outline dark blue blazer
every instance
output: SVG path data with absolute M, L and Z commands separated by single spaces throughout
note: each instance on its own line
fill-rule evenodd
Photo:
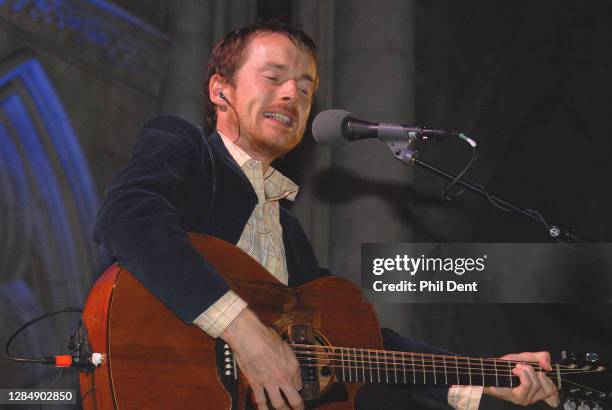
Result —
M 94 240 L 102 243 L 111 255 L 135 275 L 139 281 L 185 322 L 190 323 L 207 308 L 230 289 L 219 274 L 189 243 L 187 232 L 206 233 L 236 245 L 258 200 L 251 184 L 225 147 L 219 135 L 214 133 L 204 139 L 197 127 L 178 117 L 163 115 L 148 121 L 141 132 L 129 161 L 115 176 L 105 195 L 94 224 L 93 232 Z M 280 218 L 289 274 L 289 286 L 296 286 L 329 274 L 327 270 L 320 268 L 311 246 L 297 219 L 288 211 L 281 207 Z
M 236 245 L 258 200 L 251 184 L 225 147 L 220 137 L 216 132 L 204 138 L 196 126 L 176 116 L 162 115 L 148 121 L 141 132 L 128 163 L 118 171 L 106 193 L 94 223 L 93 239 L 103 244 L 112 256 L 134 274 L 143 285 L 186 323 L 190 323 L 229 290 L 229 286 L 215 269 L 190 245 L 187 232 L 206 233 Z M 289 286 L 296 286 L 330 274 L 327 270 L 320 267 L 308 239 L 296 218 L 281 206 L 280 219 L 289 275 Z M 404 338 L 387 329 L 383 329 L 383 338 L 387 349 L 421 352 L 447 353 L 414 339 Z M 445 401 L 447 389 L 426 389 L 425 395 Z

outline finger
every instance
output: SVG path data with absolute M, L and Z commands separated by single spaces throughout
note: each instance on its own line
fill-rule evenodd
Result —
M 524 365 L 527 375 L 531 381 L 531 385 L 527 399 L 527 404 L 533 403 L 538 400 L 541 400 L 537 397 L 541 390 L 541 383 L 535 371 L 532 366 L 528 365 Z
M 253 400 L 257 406 L 257 410 L 268 410 L 267 402 L 266 397 L 264 390 L 262 386 L 256 386 L 251 388 L 252 392 Z
M 538 373 L 538 377 L 539 377 L 542 388 L 542 393 L 543 397 L 538 400 L 544 400 L 549 406 L 554 407 L 559 406 L 560 402 L 558 393 L 557 388 L 553 381 L 547 377 L 542 373 Z
M 287 346 L 288 366 L 290 374 L 290 378 L 293 385 L 297 391 L 300 391 L 302 388 L 301 371 L 299 363 L 293 351 Z
M 500 357 L 500 359 L 507 360 L 521 360 L 517 357 L 518 355 L 519 354 L 510 353 Z
M 527 404 L 531 389 L 533 384 L 532 380 L 529 376 L 525 365 L 517 364 L 515 368 L 512 371 L 515 375 L 519 377 L 520 385 L 513 389 L 516 401 L 514 402 L 517 404 Z
M 282 386 L 281 388 L 286 397 L 288 402 L 292 409 L 303 410 L 304 408 L 304 404 L 302 399 L 298 392 L 291 386 Z
M 560 400 L 559 396 L 557 392 L 556 391 L 553 395 L 543 400 L 549 406 L 555 408 L 559 406 L 560 404 Z
M 301 391 L 303 386 L 302 381 L 301 374 L 301 370 L 299 364 L 298 365 L 296 361 L 296 366 L 291 378 L 293 383 L 292 383 L 294 387 L 297 391 Z
M 302 390 L 303 385 L 302 383 L 301 374 L 299 369 L 299 367 L 297 371 L 292 378 L 293 385 L 298 392 Z
M 548 352 L 539 352 L 542 356 L 539 361 L 540 366 L 544 369 L 548 371 L 551 371 L 552 369 L 550 353 Z
M 281 395 L 278 387 L 274 385 L 266 385 L 265 388 L 273 408 L 279 410 L 289 409 L 288 408 L 285 401 Z

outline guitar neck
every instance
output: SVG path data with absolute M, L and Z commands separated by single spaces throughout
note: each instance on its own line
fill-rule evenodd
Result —
M 294 350 L 302 367 L 322 367 L 324 372 L 335 374 L 336 380 L 346 383 L 365 383 L 411 385 L 462 385 L 508 387 L 517 387 L 520 383 L 519 378 L 511 372 L 518 362 L 499 359 L 481 358 L 424 353 L 416 353 L 346 347 L 331 347 L 300 345 L 294 345 Z M 536 371 L 543 371 L 538 365 L 532 364 Z

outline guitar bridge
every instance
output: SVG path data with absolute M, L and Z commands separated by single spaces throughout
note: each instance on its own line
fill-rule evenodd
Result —
M 226 391 L 232 398 L 232 403 L 238 403 L 238 371 L 234 355 L 229 345 L 225 343 L 222 339 L 218 338 L 215 343 L 216 362 L 218 366 L 216 366 L 219 379 L 222 383 Z

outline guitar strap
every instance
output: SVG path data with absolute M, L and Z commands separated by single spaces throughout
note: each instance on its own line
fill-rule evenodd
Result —
M 203 143 L 203 144 L 207 151 L 211 166 L 212 180 L 212 192 L 210 204 L 206 214 L 206 218 L 204 224 L 203 232 L 207 231 L 215 200 L 216 194 L 216 185 L 217 181 L 216 174 L 216 168 L 213 154 L 210 146 L 203 132 L 203 128 L 198 125 L 197 127 L 200 133 Z M 204 153 L 202 151 L 200 168 L 201 168 L 204 160 Z

